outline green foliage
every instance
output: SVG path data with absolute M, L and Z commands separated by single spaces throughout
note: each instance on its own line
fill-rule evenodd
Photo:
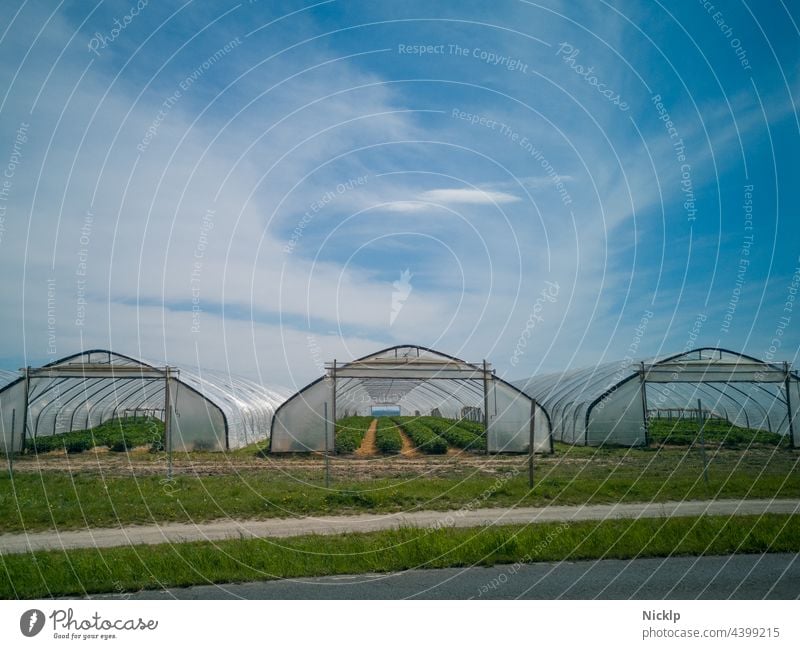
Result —
M 386 418 L 379 418 L 376 431 L 376 447 L 383 453 L 396 453 L 400 451 L 402 447 L 402 440 L 399 428 L 397 427 L 396 423 Z
M 719 419 L 706 419 L 704 427 L 704 434 L 705 442 L 710 445 L 716 445 L 728 448 L 741 448 L 755 444 L 773 446 L 789 446 L 789 437 L 760 430 L 743 428 Z M 679 419 L 655 418 L 648 421 L 650 438 L 653 443 L 686 446 L 699 443 L 700 424 L 696 419 Z
M 460 422 L 441 418 L 427 417 L 422 417 L 419 421 L 430 428 L 434 432 L 446 440 L 449 444 L 458 448 L 467 449 L 479 449 L 482 445 L 482 440 L 480 436 L 462 426 Z
M 418 449 L 423 452 L 429 454 L 443 454 L 447 452 L 448 448 L 447 441 L 434 432 L 430 427 L 421 422 L 421 418 L 411 417 L 395 417 L 391 419 L 401 427 L 410 438 Z
M 74 438 L 76 439 L 64 440 L 64 448 L 67 453 L 71 454 L 80 453 L 93 447 L 91 440 L 86 438 Z
M 336 423 L 334 444 L 336 453 L 341 454 L 348 454 L 352 453 L 359 448 L 368 429 L 374 418 L 365 416 L 351 416 L 341 419 Z
M 164 431 L 164 424 L 158 419 L 148 417 L 133 419 L 112 419 L 92 429 L 76 431 L 54 435 L 40 436 L 26 440 L 26 450 L 35 453 L 44 453 L 57 450 L 69 453 L 79 453 L 97 446 L 107 446 L 113 451 L 122 452 L 140 446 L 147 446 L 161 442 Z
M 475 434 L 482 437 L 485 437 L 485 425 L 481 422 L 475 422 L 461 419 L 463 420 L 452 420 L 457 422 L 458 426 Z
M 127 452 L 128 448 L 125 440 L 119 440 L 109 445 L 109 450 L 113 452 Z
M 352 508 L 361 510 L 374 508 L 377 503 L 376 499 L 369 493 L 363 491 L 349 490 L 344 490 L 331 492 L 325 496 L 325 502 L 329 505 L 337 509 L 347 508 Z

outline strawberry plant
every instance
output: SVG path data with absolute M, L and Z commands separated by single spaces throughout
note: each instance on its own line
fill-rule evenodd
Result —
M 341 454 L 348 454 L 352 453 L 359 448 L 367 431 L 373 420 L 373 417 L 356 416 L 344 417 L 336 423 L 334 445 L 336 453 Z
M 470 431 L 460 426 L 458 421 L 429 417 L 423 417 L 419 421 L 427 426 L 435 433 L 446 440 L 450 444 L 461 449 L 478 448 L 481 444 L 481 437 Z
M 123 451 L 140 446 L 150 445 L 163 437 L 164 423 L 157 419 L 149 417 L 133 419 L 111 419 L 91 429 L 75 431 L 53 435 L 40 435 L 26 440 L 26 450 L 35 453 L 44 453 L 56 450 L 77 453 L 99 446 L 106 446 L 115 451 Z
M 429 427 L 421 422 L 419 418 L 411 417 L 400 417 L 396 418 L 392 418 L 406 433 L 411 439 L 419 450 L 425 453 L 432 454 L 443 454 L 447 452 L 448 446 L 447 441 L 437 434 Z
M 396 423 L 386 418 L 379 418 L 376 431 L 376 447 L 383 453 L 396 453 L 400 451 L 402 447 L 402 440 L 401 435 Z
M 485 436 L 485 425 L 481 422 L 468 421 L 468 420 L 463 419 L 457 421 L 458 426 L 473 433 L 482 437 Z

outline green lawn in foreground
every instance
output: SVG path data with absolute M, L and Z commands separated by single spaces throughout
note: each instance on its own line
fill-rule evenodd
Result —
M 42 552 L 33 554 L 0 556 L 0 598 L 36 598 L 205 584 L 426 568 L 455 567 L 520 562 L 688 555 L 719 555 L 735 553 L 800 552 L 800 516 L 766 515 L 758 516 L 623 520 L 438 530 L 408 529 L 336 536 L 309 536 L 286 539 L 255 539 L 166 545 Z
M 800 453 L 788 450 L 710 451 L 709 484 L 703 482 L 700 452 L 690 449 L 564 449 L 558 446 L 558 455 L 537 459 L 535 489 L 529 490 L 524 457 L 516 468 L 488 463 L 485 470 L 448 467 L 446 477 L 424 475 L 418 466 L 397 477 L 334 478 L 330 489 L 325 489 L 322 470 L 291 470 L 291 464 L 266 463 L 263 470 L 246 469 L 233 474 L 195 477 L 183 475 L 168 482 L 163 475 L 136 477 L 120 474 L 16 473 L 12 484 L 7 472 L 0 477 L 0 532 L 111 526 L 158 521 L 203 521 L 225 517 L 244 518 L 288 517 L 297 515 L 456 509 L 501 506 L 695 500 L 717 498 L 800 498 Z

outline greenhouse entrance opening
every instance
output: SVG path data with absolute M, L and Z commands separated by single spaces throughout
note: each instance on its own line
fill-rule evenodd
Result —
M 552 452 L 548 414 L 530 397 L 496 376 L 490 364 L 485 361 L 472 363 L 420 346 L 404 345 L 389 348 L 346 363 L 336 361 L 326 364 L 326 374 L 304 388 L 278 408 L 273 419 L 270 444 L 270 452 L 328 452 L 336 447 L 336 422 L 346 417 L 369 417 L 388 416 L 410 418 L 438 418 L 482 424 L 485 435 L 482 445 L 485 452 Z
M 373 417 L 396 417 L 401 415 L 401 411 L 400 406 L 394 406 L 381 405 L 377 406 L 371 406 L 371 413 Z

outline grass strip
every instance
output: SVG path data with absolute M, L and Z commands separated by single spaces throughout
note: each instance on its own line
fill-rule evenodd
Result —
M 702 459 L 698 453 L 641 451 L 647 458 L 646 464 L 638 454 L 609 464 L 599 458 L 591 462 L 540 462 L 535 488 L 529 489 L 526 475 L 518 469 L 486 475 L 454 468 L 447 476 L 411 476 L 338 479 L 326 490 L 322 472 L 246 471 L 225 475 L 197 476 L 181 475 L 170 481 L 158 475 L 132 477 L 116 471 L 106 474 L 16 473 L 13 484 L 7 473 L 0 475 L 0 532 L 12 532 L 111 526 L 159 521 L 198 522 L 228 517 L 260 519 L 298 515 L 410 511 L 419 509 L 450 510 L 465 506 L 480 507 L 567 505 L 630 502 L 655 502 L 733 498 L 800 498 L 800 473 L 797 454 L 785 452 L 777 456 L 726 452 L 712 460 L 707 487 L 702 478 Z
M 4 568 L 0 573 L 0 598 L 36 598 L 232 582 L 447 567 L 486 566 L 503 563 L 611 558 L 622 559 L 679 555 L 691 556 L 800 551 L 800 515 L 766 515 L 733 517 L 710 516 L 664 519 L 619 520 L 552 523 L 518 526 L 431 530 L 414 528 L 337 536 L 309 536 L 286 539 L 252 539 L 118 548 L 39 552 L 33 554 L 0 556 Z

